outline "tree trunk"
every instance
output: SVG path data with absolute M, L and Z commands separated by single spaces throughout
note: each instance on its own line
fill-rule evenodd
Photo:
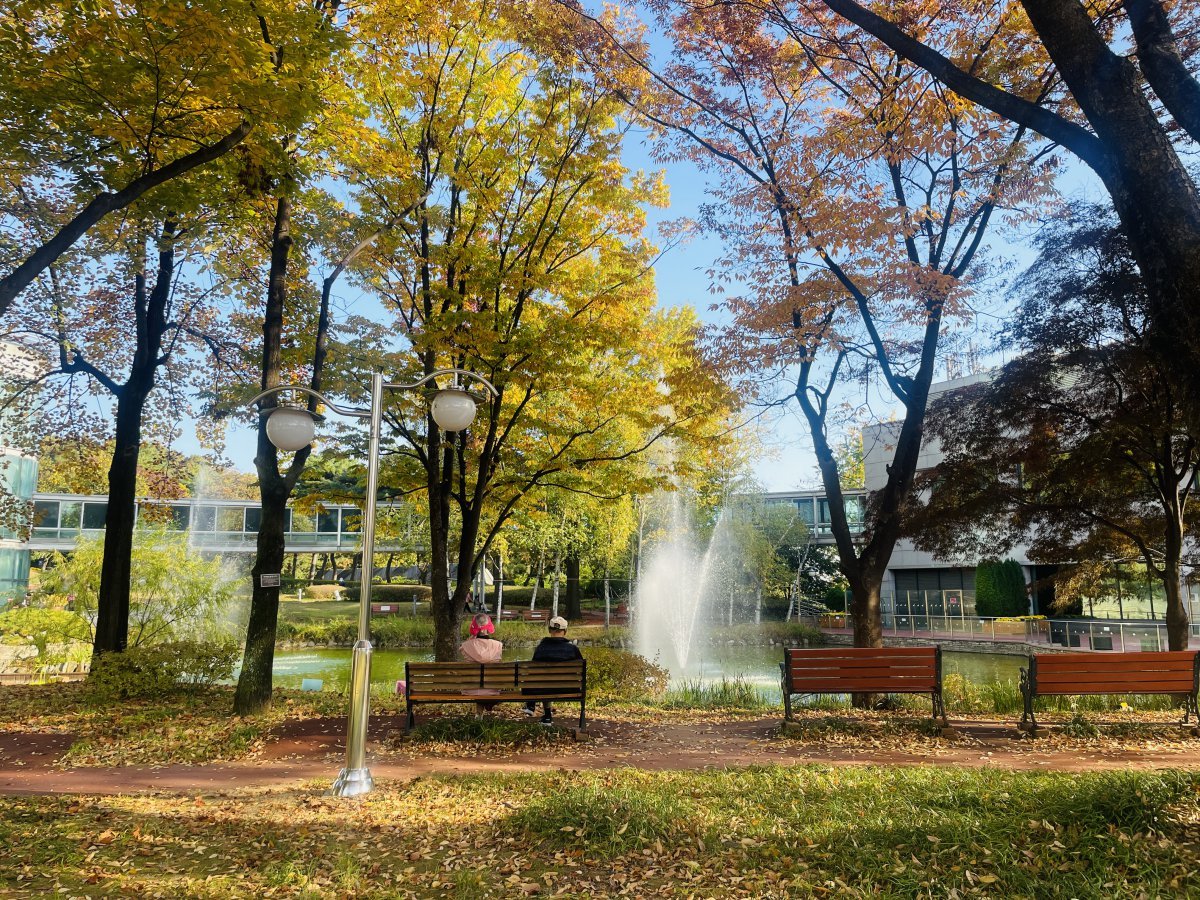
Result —
M 434 653 L 436 661 L 447 662 L 456 660 L 462 611 L 469 582 L 469 573 L 459 569 L 453 594 L 449 590 L 449 538 L 451 490 L 450 475 L 453 462 L 452 448 L 442 448 L 442 437 L 431 417 L 428 417 L 428 448 L 430 464 L 427 470 L 430 501 L 430 558 L 435 561 L 431 568 L 431 610 L 435 633 Z
M 116 392 L 117 401 L 114 454 L 109 473 L 109 491 L 105 525 L 104 550 L 99 588 L 93 659 L 107 652 L 122 652 L 128 641 L 131 582 L 131 562 L 136 514 L 137 473 L 141 439 L 141 427 L 146 401 L 154 387 L 157 368 L 165 363 L 162 353 L 162 342 L 168 327 L 167 312 L 173 285 L 175 224 L 168 220 L 163 224 L 155 285 L 148 293 L 144 271 L 135 276 L 134 301 L 134 325 L 137 341 L 128 379 Z
M 552 595 L 551 616 L 558 616 L 559 612 L 559 583 L 561 570 L 562 556 L 561 551 L 556 551 L 553 573 L 553 580 L 551 590 Z
M 531 591 L 530 610 L 534 610 L 536 602 L 538 591 L 542 584 L 544 572 L 545 556 L 544 549 L 539 552 L 539 557 L 537 571 L 537 576 L 534 581 L 533 590 Z
M 131 585 L 131 560 L 136 517 L 136 485 L 141 436 L 141 423 L 146 391 L 131 391 L 128 385 L 118 400 L 116 421 L 114 453 L 108 476 L 109 487 L 93 655 L 94 659 L 106 652 L 121 652 L 127 648 Z
M 262 513 L 255 560 L 252 570 L 252 598 L 242 665 L 235 694 L 234 708 L 237 715 L 250 715 L 263 709 L 271 703 L 273 662 L 279 611 L 279 588 L 262 586 L 262 575 L 279 573 L 283 562 L 284 529 L 289 491 L 283 479 L 276 474 L 274 478 L 264 479 L 263 475 L 270 467 L 259 464 L 259 472 Z M 275 453 L 263 430 L 259 438 L 259 456 L 266 452 Z
M 1165 589 L 1166 601 L 1165 616 L 1168 640 L 1168 649 L 1172 651 L 1184 651 L 1189 648 L 1190 636 L 1190 625 L 1188 612 L 1181 587 L 1182 573 L 1181 559 L 1184 534 L 1183 518 L 1177 501 L 1168 522 L 1162 571 L 1162 580 Z
M 504 582 L 504 562 L 502 553 L 497 555 L 496 605 L 495 608 L 497 623 L 501 620 L 503 608 Z
M 763 597 L 762 585 L 760 583 L 756 588 L 755 625 L 761 625 Z
M 565 559 L 566 578 L 566 616 L 569 621 L 576 621 L 582 618 L 580 591 L 580 560 L 577 554 L 572 554 Z
M 310 452 L 309 447 L 298 451 L 286 476 L 279 469 L 278 452 L 267 437 L 265 416 L 259 419 L 256 464 L 262 510 L 255 562 L 251 574 L 253 579 L 251 605 L 242 665 L 235 694 L 234 708 L 237 715 L 250 715 L 270 705 L 272 693 L 272 673 L 279 605 L 279 588 L 262 586 L 262 575 L 279 575 L 284 561 L 288 498 Z M 292 243 L 290 232 L 291 201 L 286 195 L 277 198 L 263 329 L 261 386 L 264 390 L 279 386 L 282 363 L 282 336 L 288 259 Z M 277 405 L 274 396 L 262 401 L 262 408 L 268 409 Z M 314 384 L 319 384 L 319 373 L 314 370 Z
M 609 570 L 606 562 L 603 575 L 603 595 L 605 607 L 605 615 L 604 624 L 606 629 L 610 627 L 611 621 L 611 606 L 610 587 Z

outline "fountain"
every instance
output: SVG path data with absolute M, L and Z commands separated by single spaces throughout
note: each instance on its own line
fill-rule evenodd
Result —
M 703 630 L 708 624 L 708 611 L 715 599 L 716 577 L 723 558 L 727 558 L 732 547 L 724 513 L 720 517 L 707 546 L 701 547 L 685 502 L 678 492 L 669 494 L 662 538 L 652 543 L 644 553 L 635 592 L 635 640 L 638 653 L 666 668 L 675 676 L 687 676 L 689 659 L 694 648 L 703 642 Z

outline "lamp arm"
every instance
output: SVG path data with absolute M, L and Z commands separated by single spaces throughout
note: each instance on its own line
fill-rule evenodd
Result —
M 247 401 L 246 405 L 250 406 L 269 396 L 284 392 L 299 392 L 315 398 L 333 411 L 341 415 L 362 418 L 369 418 L 371 414 L 369 410 L 342 406 L 330 400 L 320 392 L 306 387 L 294 385 L 281 385 L 266 389 Z
M 447 368 L 437 370 L 412 383 L 387 383 L 383 386 L 388 389 L 395 389 L 404 390 L 417 388 L 442 375 L 452 374 L 456 376 L 460 375 L 479 382 L 494 396 L 498 396 L 498 391 L 492 383 L 484 377 L 468 370 L 457 368 Z

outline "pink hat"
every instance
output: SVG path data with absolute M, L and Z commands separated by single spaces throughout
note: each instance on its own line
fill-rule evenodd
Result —
M 490 618 L 484 616 L 478 617 L 472 621 L 469 630 L 471 637 L 476 637 L 481 634 L 494 634 L 495 628 Z M 480 617 L 485 621 L 479 622 Z

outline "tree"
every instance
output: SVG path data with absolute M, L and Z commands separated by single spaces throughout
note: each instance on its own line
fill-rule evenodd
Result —
M 1042 135 L 1067 149 L 1096 173 L 1106 187 L 1144 279 L 1150 340 L 1164 358 L 1188 363 L 1179 366 L 1189 416 L 1200 417 L 1200 193 L 1179 145 L 1200 139 L 1200 86 L 1192 74 L 1196 49 L 1193 42 L 1175 37 L 1196 27 L 1193 4 L 1175 4 L 1168 15 L 1166 5 L 1155 0 L 1127 0 L 1120 4 L 1084 4 L 1076 0 L 1021 0 L 1020 5 L 969 2 L 928 16 L 924 3 L 908 2 L 889 6 L 890 20 L 854 0 L 824 0 L 825 5 L 932 75 L 961 98 Z M 1016 80 L 1030 67 L 1052 66 L 1053 91 L 1029 92 Z
M 920 452 L 927 402 L 942 335 L 962 310 L 987 229 L 998 208 L 1020 209 L 1046 192 L 1049 173 L 1022 126 L 1011 127 L 998 116 L 966 114 L 962 100 L 892 51 L 847 39 L 847 26 L 810 4 L 699 6 L 665 0 L 652 6 L 671 41 L 670 62 L 657 69 L 644 48 L 609 18 L 589 18 L 577 45 L 609 81 L 664 138 L 658 153 L 691 160 L 716 177 L 701 224 L 721 237 L 729 253 L 714 265 L 715 288 L 723 293 L 742 283 L 748 293 L 724 298 L 735 321 L 723 344 L 728 357 L 769 387 L 785 372 L 813 439 L 841 566 L 853 594 L 855 645 L 882 644 L 881 584 L 902 523 Z M 901 407 L 886 483 L 870 497 L 861 541 L 851 530 L 832 435 L 841 423 L 837 391 L 848 382 L 859 386 L 867 403 L 879 392 Z M 1029 80 L 1038 88 L 1042 73 L 1033 70 Z
M 0 54 L 7 61 L 0 76 L 0 107 L 6 111 L 0 127 L 0 153 L 7 163 L 0 184 L 6 239 L 0 247 L 0 317 L 16 297 L 104 218 L 135 203 L 159 203 L 158 187 L 196 172 L 238 148 L 260 121 L 286 119 L 307 105 L 298 101 L 291 71 L 268 66 L 259 20 L 265 9 L 303 16 L 303 8 L 288 10 L 289 0 L 198 0 L 183 6 L 162 0 L 142 3 L 77 3 L 54 0 L 20 0 L 6 5 L 0 30 Z M 52 228 L 43 228 L 47 208 L 55 212 Z M 165 218 L 169 208 L 158 206 L 158 218 Z
M 627 463 L 662 437 L 724 410 L 728 394 L 698 348 L 699 325 L 681 312 L 655 313 L 649 270 L 653 251 L 643 237 L 644 205 L 662 201 L 657 179 L 627 172 L 618 160 L 622 135 L 619 100 L 559 54 L 531 48 L 522 41 L 531 19 L 504 4 L 454 2 L 412 11 L 381 4 L 358 22 L 367 49 L 359 84 L 380 127 L 376 164 L 364 167 L 357 202 L 380 221 L 396 220 L 360 273 L 363 283 L 385 300 L 408 347 L 396 357 L 399 378 L 418 377 L 451 366 L 477 371 L 496 386 L 470 432 L 443 438 L 417 398 L 397 398 L 388 415 L 407 446 L 393 476 L 423 486 L 429 503 L 436 658 L 454 659 L 469 578 L 460 577 L 451 596 L 443 560 L 456 560 L 459 573 L 475 572 L 492 540 L 527 494 L 545 487 L 612 498 L 635 488 L 642 472 Z M 422 199 L 411 215 L 394 215 L 415 187 Z M 452 535 L 452 511 L 458 514 L 458 534 Z
M 104 539 L 105 545 L 94 653 L 121 652 L 127 643 L 132 552 L 144 428 L 168 442 L 190 377 L 197 374 L 187 355 L 190 344 L 219 342 L 207 296 L 179 277 L 189 249 L 205 236 L 204 214 L 189 208 L 189 201 L 175 192 L 176 210 L 164 222 L 139 215 L 145 211 L 135 205 L 115 227 L 99 229 L 70 255 L 49 267 L 49 275 L 5 321 L 5 333 L 53 362 L 25 386 L 56 408 L 48 420 L 50 432 L 64 439 L 91 442 L 110 433 L 107 482 L 102 492 L 108 497 Z M 114 408 L 113 422 L 79 407 L 97 401 Z M 157 386 L 169 397 L 151 407 L 147 404 Z M 182 496 L 163 483 L 156 496 Z
M 218 638 L 222 614 L 233 595 L 233 581 L 224 570 L 220 558 L 204 558 L 191 550 L 186 536 L 151 527 L 138 529 L 133 547 L 133 585 L 128 646 L 144 646 L 180 639 L 197 640 Z M 41 591 L 60 597 L 70 597 L 70 609 L 90 630 L 101 605 L 104 561 L 108 552 L 103 539 L 82 538 L 69 557 L 57 553 L 45 576 Z
M 1031 559 L 1047 562 L 1093 561 L 1122 556 L 1133 547 L 1166 590 L 1168 636 L 1172 649 L 1185 649 L 1188 641 L 1188 618 L 1180 587 L 1185 534 L 1194 515 L 1189 505 L 1196 488 L 1197 444 L 1179 389 L 1177 366 L 1150 349 L 1147 334 L 1148 291 L 1125 237 L 1098 209 L 1077 210 L 1077 220 L 1052 229 L 1043 237 L 1040 256 L 1021 281 L 1023 300 L 1009 338 L 1023 353 L 988 382 L 963 388 L 938 401 L 930 426 L 945 459 L 925 475 L 923 486 L 933 491 L 926 509 L 912 521 L 915 539 L 923 547 L 946 555 L 995 554 L 1027 540 Z
M 976 614 L 985 617 L 1020 616 L 1028 613 L 1028 600 L 1023 572 L 1019 563 L 1011 559 L 1002 560 L 982 560 L 976 567 Z

